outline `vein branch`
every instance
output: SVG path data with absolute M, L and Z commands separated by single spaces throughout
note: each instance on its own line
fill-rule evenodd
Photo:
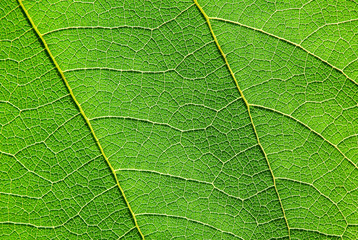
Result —
M 355 84 L 358 85 L 358 83 L 347 75 L 343 70 L 337 67 L 336 67 L 327 61 L 315 54 L 311 52 L 307 49 L 305 48 L 301 45 L 284 38 L 280 37 L 276 35 L 265 31 L 261 29 L 257 28 L 238 22 L 221 18 L 215 17 L 208 17 L 208 20 L 211 19 L 229 23 L 233 24 L 238 25 L 245 28 L 256 31 L 280 40 L 300 49 L 324 63 L 342 74 L 348 79 Z
M 140 229 L 138 224 L 134 213 L 128 201 L 122 188 L 119 183 L 116 173 L 105 153 L 101 145 L 97 136 L 96 135 L 88 117 L 86 115 L 80 104 L 77 100 L 63 72 L 52 53 L 49 48 L 43 36 L 40 32 L 35 24 L 32 19 L 21 0 L 17 0 L 27 19 L 34 30 L 38 36 L 41 42 L 45 48 L 51 60 L 55 66 L 72 98 L 76 106 L 79 110 L 89 128 L 92 135 L 99 149 L 111 171 L 115 179 L 117 185 L 129 210 L 132 217 L 134 221 L 136 227 L 142 239 L 145 239 L 143 234 Z
M 205 19 L 212 35 L 214 39 L 214 41 L 219 51 L 222 56 L 229 71 L 231 75 L 240 94 L 240 95 L 244 102 L 247 109 L 251 124 L 253 128 L 256 138 L 258 144 L 265 158 L 273 180 L 273 183 L 280 205 L 286 225 L 287 226 L 289 239 L 291 239 L 290 234 L 290 229 L 283 205 L 276 185 L 276 180 L 271 167 L 266 153 L 260 141 L 250 110 L 250 105 L 246 99 L 237 81 L 233 71 L 232 70 L 225 54 L 222 49 L 212 28 L 211 24 L 210 19 L 203 9 L 199 4 L 197 0 L 194 0 L 195 3 L 197 7 Z
M 154 216 L 170 218 L 175 218 L 184 220 L 202 225 L 213 229 L 220 232 L 228 234 L 236 238 L 243 240 L 244 239 L 237 235 L 232 232 L 226 231 L 209 224 L 204 222 L 189 218 L 185 216 L 173 215 L 166 214 L 160 213 L 140 213 L 137 215 L 150 216 Z
M 269 107 L 264 106 L 255 104 L 250 104 L 251 107 L 261 108 L 262 109 L 276 113 L 293 120 L 315 134 L 339 152 L 343 157 L 345 159 L 355 168 L 358 169 L 358 166 L 341 151 L 339 147 L 331 142 L 327 139 L 321 134 L 313 129 L 309 126 L 296 118 L 290 115 L 274 109 Z

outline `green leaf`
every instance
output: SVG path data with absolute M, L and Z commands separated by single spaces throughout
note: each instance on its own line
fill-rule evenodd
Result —
M 297 239 L 358 239 L 358 4 L 353 0 L 282 1 L 250 0 L 230 2 L 226 0 L 140 1 L 91 0 L 87 1 L 27 0 L 4 0 L 0 5 L 0 239 Z

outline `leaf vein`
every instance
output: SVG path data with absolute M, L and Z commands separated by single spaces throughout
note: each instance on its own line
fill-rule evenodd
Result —
M 118 178 L 111 164 L 106 156 L 102 147 L 98 139 L 88 118 L 82 108 L 80 104 L 77 100 L 64 74 L 53 55 L 48 46 L 45 40 L 33 21 L 21 0 L 17 0 L 20 6 L 30 24 L 38 36 L 40 41 L 43 45 L 48 53 L 51 60 L 56 67 L 64 82 L 64 83 L 72 98 L 88 126 L 93 137 L 106 162 L 110 169 L 116 181 L 116 185 L 117 185 L 128 208 L 130 212 L 136 227 L 143 240 L 145 239 L 143 234 L 140 229 L 138 224 L 134 213 L 128 201 L 122 188 L 119 183 Z

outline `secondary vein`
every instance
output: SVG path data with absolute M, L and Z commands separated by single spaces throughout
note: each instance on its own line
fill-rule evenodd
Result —
M 214 39 L 214 41 L 219 51 L 222 56 L 229 71 L 242 98 L 246 106 L 250 120 L 252 126 L 256 137 L 257 142 L 264 155 L 273 180 L 273 184 L 278 198 L 283 215 L 288 231 L 288 235 L 290 240 L 291 239 L 290 234 L 290 229 L 283 205 L 277 188 L 275 178 L 266 153 L 264 150 L 259 138 L 253 119 L 251 115 L 250 109 L 250 105 L 246 99 L 239 85 L 227 59 L 225 54 L 222 49 L 220 45 L 212 28 L 210 20 L 208 16 L 203 9 L 199 4 L 197 0 L 194 0 L 195 4 L 205 19 L 212 35 Z
M 262 109 L 276 113 L 293 120 L 315 134 L 319 137 L 325 142 L 327 143 L 338 151 L 343 157 L 345 159 L 357 169 L 358 169 L 358 166 L 341 151 L 338 147 L 338 145 L 334 144 L 324 137 L 323 135 L 316 131 L 306 124 L 302 122 L 296 118 L 290 115 L 266 106 L 254 104 L 250 104 L 251 107 L 261 108 Z
M 225 19 L 216 17 L 211 17 L 207 19 L 211 19 L 224 22 L 225 22 L 233 24 L 258 32 L 265 34 L 269 36 L 280 40 L 300 49 L 319 60 L 330 67 L 339 72 L 342 74 L 353 83 L 357 85 L 358 85 L 358 83 L 346 74 L 343 70 L 345 68 L 341 69 L 339 68 L 330 63 L 317 55 L 311 52 L 307 49 L 302 46 L 301 44 L 303 41 L 300 43 L 296 43 L 289 40 L 268 32 L 261 29 L 257 28 L 237 22 L 230 20 Z
M 76 105 L 88 126 L 93 137 L 99 149 L 110 169 L 115 179 L 117 185 L 129 210 L 132 217 L 134 221 L 136 227 L 140 235 L 143 240 L 145 239 L 143 234 L 140 229 L 138 224 L 134 213 L 128 201 L 122 188 L 119 183 L 116 173 L 105 153 L 99 141 L 98 137 L 97 137 L 91 124 L 88 117 L 86 115 L 80 104 L 77 100 L 63 72 L 52 53 L 49 48 L 43 36 L 40 32 L 35 24 L 32 19 L 21 0 L 18 0 L 18 2 L 25 15 L 27 19 L 38 36 L 40 40 L 44 46 L 50 58 L 55 66 L 72 98 L 75 104 Z

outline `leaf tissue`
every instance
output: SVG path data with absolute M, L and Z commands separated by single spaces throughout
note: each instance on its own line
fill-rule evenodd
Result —
M 231 239 L 252 240 L 281 239 L 294 240 L 329 239 L 358 240 L 358 3 L 353 0 L 150 0 L 0 0 L 0 239 Z

